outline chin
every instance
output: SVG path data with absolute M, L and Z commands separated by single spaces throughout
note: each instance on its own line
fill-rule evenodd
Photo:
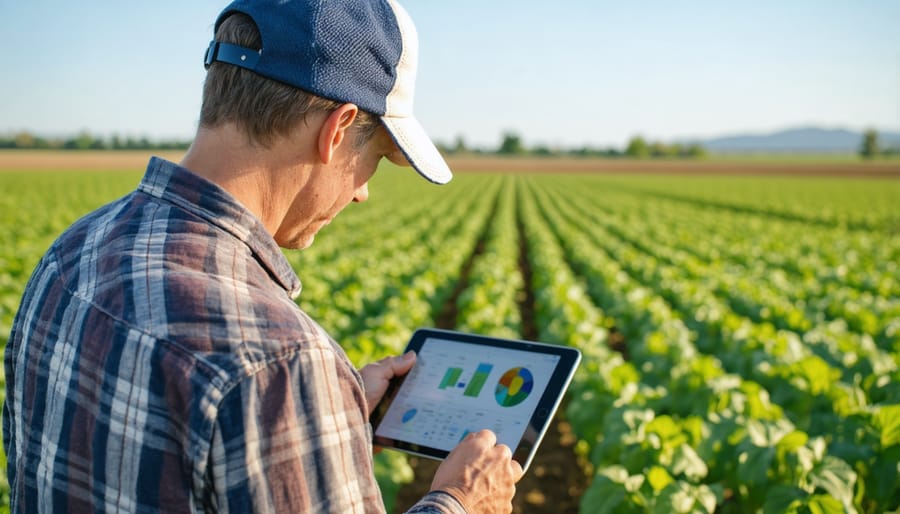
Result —
M 315 236 L 310 236 L 296 241 L 295 244 L 290 248 L 300 250 L 308 248 L 314 243 Z
M 292 250 L 302 250 L 308 248 L 313 244 L 316 235 L 304 235 L 294 239 L 288 240 L 280 240 L 276 239 L 277 244 L 282 248 Z

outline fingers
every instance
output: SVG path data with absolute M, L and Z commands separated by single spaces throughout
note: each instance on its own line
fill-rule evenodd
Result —
M 492 444 L 494 447 L 494 451 L 499 452 L 499 457 L 504 460 L 509 462 L 511 473 L 515 482 L 518 482 L 524 474 L 524 471 L 521 465 L 518 461 L 513 460 L 513 454 L 511 448 L 505 444 L 498 443 Z M 484 431 L 489 433 L 492 437 L 488 439 L 496 440 L 496 436 L 491 431 Z
M 368 408 L 370 414 L 386 392 L 392 378 L 396 376 L 406 374 L 416 362 L 416 356 L 414 352 L 408 352 L 404 356 L 388 357 L 369 364 L 359 370 L 363 382 Z
M 524 470 L 521 464 L 517 461 L 511 459 L 511 464 L 515 481 L 518 482 L 522 478 L 524 474 Z
M 496 434 L 490 430 L 483 430 L 468 434 L 439 467 L 432 484 L 432 489 L 446 491 L 453 495 L 470 511 L 498 513 L 511 511 L 511 501 L 515 494 L 516 485 L 523 473 L 521 464 L 513 460 L 511 448 L 502 443 L 498 443 Z
M 385 378 L 389 379 L 397 376 L 406 374 L 412 367 L 416 360 L 416 355 L 414 351 L 410 351 L 401 356 L 392 356 L 383 358 L 373 363 L 379 375 Z
M 472 440 L 472 442 L 484 448 L 488 451 L 494 451 L 503 460 L 509 462 L 511 467 L 511 473 L 514 477 L 515 481 L 518 482 L 524 474 L 523 466 L 517 461 L 513 460 L 513 456 L 511 448 L 505 444 L 497 442 L 496 434 L 490 430 L 486 429 L 468 434 L 464 440 Z
M 416 362 L 416 353 L 413 351 L 409 351 L 403 355 L 390 358 L 390 365 L 394 376 L 406 374 Z
M 394 377 L 406 374 L 416 362 L 416 353 L 411 351 L 401 356 L 386 357 L 369 364 L 360 370 L 364 377 L 371 377 L 372 379 L 385 381 L 385 383 Z
M 496 445 L 496 436 L 494 432 L 488 429 L 484 429 L 477 432 L 473 432 L 467 435 L 467 439 L 476 439 L 478 443 L 486 447 L 491 447 Z

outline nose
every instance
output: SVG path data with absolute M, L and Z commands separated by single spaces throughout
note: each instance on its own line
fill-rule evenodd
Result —
M 354 194 L 353 201 L 358 203 L 366 201 L 369 195 L 368 190 L 368 184 L 366 183 L 356 190 Z

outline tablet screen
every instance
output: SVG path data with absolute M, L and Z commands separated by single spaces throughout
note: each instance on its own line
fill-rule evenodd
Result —
M 561 360 L 572 361 L 571 349 L 538 344 L 485 338 L 464 334 L 435 331 L 415 335 L 410 347 L 418 352 L 416 364 L 395 389 L 388 392 L 387 406 L 377 410 L 373 422 L 376 442 L 433 457 L 443 457 L 469 433 L 489 428 L 496 434 L 498 442 L 510 447 L 524 466 L 557 405 L 574 368 L 573 362 L 561 367 Z
M 520 440 L 560 358 L 558 355 L 541 354 L 461 343 L 449 345 L 435 338 L 428 338 L 419 350 L 416 365 L 404 382 L 378 428 L 376 435 L 449 451 L 468 433 L 487 428 L 496 433 L 498 441 L 514 449 Z

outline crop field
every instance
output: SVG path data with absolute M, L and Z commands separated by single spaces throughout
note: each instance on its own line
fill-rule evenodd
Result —
M 592 173 L 588 166 L 556 172 L 539 162 L 511 170 L 484 164 L 480 172 L 462 172 L 448 186 L 429 185 L 409 171 L 386 166 L 372 179 L 369 202 L 351 205 L 318 235 L 311 249 L 286 253 L 304 284 L 298 303 L 335 336 L 358 366 L 401 350 L 415 327 L 434 326 L 578 347 L 585 357 L 567 398 L 516 497 L 515 512 L 642 513 L 646 512 L 755 513 L 879 513 L 900 510 L 900 181 L 894 172 L 859 179 L 846 172 L 746 175 L 741 167 L 717 175 L 708 162 L 700 174 L 679 167 L 664 173 Z M 31 269 L 55 237 L 80 215 L 135 188 L 139 171 L 0 171 L 0 345 L 5 345 L 15 311 Z M 428 488 L 435 464 L 387 451 L 376 456 L 376 467 L 389 510 L 399 512 Z

